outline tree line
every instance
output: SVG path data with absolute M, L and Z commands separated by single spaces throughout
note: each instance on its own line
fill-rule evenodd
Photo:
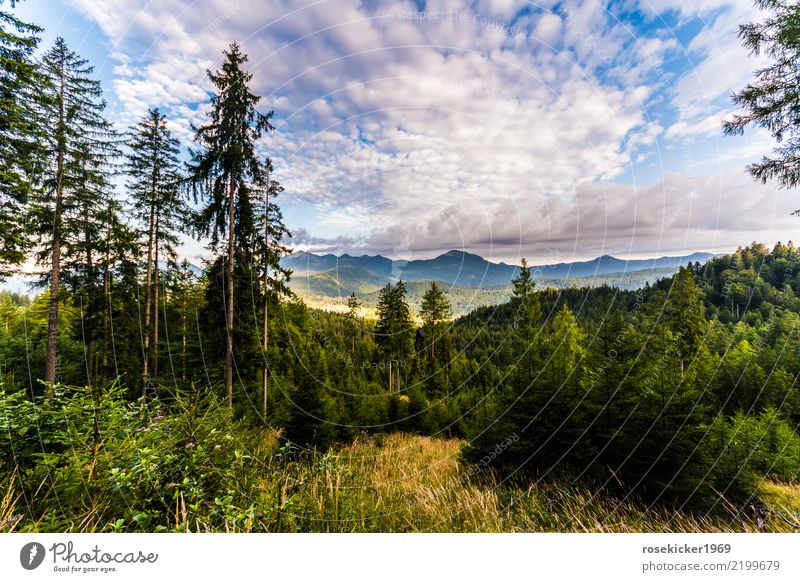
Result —
M 142 312 L 140 336 L 142 351 L 138 384 L 143 397 L 156 390 L 160 377 L 164 291 L 186 296 L 193 281 L 188 264 L 177 265 L 176 254 L 180 234 L 208 238 L 215 258 L 208 269 L 214 278 L 206 293 L 224 295 L 224 386 L 228 405 L 233 404 L 235 351 L 240 334 L 235 325 L 251 305 L 261 305 L 264 350 L 267 346 L 268 302 L 288 293 L 285 281 L 289 274 L 279 264 L 287 231 L 275 199 L 283 189 L 273 175 L 272 160 L 258 150 L 262 136 L 274 131 L 272 112 L 262 113 L 256 108 L 262 99 L 249 88 L 253 76 L 245 70 L 247 59 L 235 42 L 224 52 L 221 68 L 207 75 L 214 89 L 205 123 L 195 129 L 195 148 L 188 151 L 188 162 L 181 164 L 181 149 L 165 115 L 155 106 L 135 125 L 121 132 L 106 117 L 101 85 L 93 76 L 93 67 L 60 38 L 38 58 L 34 58 L 39 28 L 2 11 L 2 128 L 5 151 L 2 158 L 3 194 L 0 227 L 4 237 L 1 271 L 6 276 L 27 259 L 35 259 L 42 272 L 39 283 L 47 289 L 47 339 L 42 378 L 47 396 L 64 377 L 64 358 L 60 355 L 64 335 L 62 309 L 78 309 L 86 385 L 103 385 L 115 376 L 110 356 L 115 347 L 113 321 L 134 305 Z M 234 278 L 248 274 L 247 289 L 237 289 Z M 113 186 L 115 178 L 126 180 L 123 193 Z M 261 368 L 265 394 L 268 367 Z
M 791 242 L 768 248 L 756 243 L 704 264 L 687 264 L 675 275 L 633 292 L 610 288 L 539 289 L 526 261 L 521 262 L 507 303 L 480 308 L 453 321 L 446 289 L 430 283 L 415 324 L 402 280 L 381 289 L 375 321 L 361 317 L 359 297 L 349 296 L 345 314 L 309 309 L 287 289 L 288 273 L 280 264 L 288 234 L 275 199 L 282 193 L 270 157 L 263 154 L 263 138 L 274 131 L 273 112 L 261 113 L 241 49 L 234 43 L 224 53 L 220 70 L 207 73 L 213 90 L 209 110 L 185 161 L 165 115 L 154 106 L 135 126 L 121 133 L 105 117 L 105 102 L 90 65 L 60 40 L 36 59 L 38 28 L 2 11 L 0 98 L 3 270 L 8 275 L 30 258 L 42 265 L 42 292 L 33 299 L 0 292 L 0 377 L 4 446 L 27 494 L 43 482 L 34 432 L 67 451 L 69 425 L 53 436 L 38 422 L 62 406 L 93 428 L 88 440 L 98 453 L 106 410 L 123 434 L 125 422 L 146 429 L 166 416 L 190 432 L 207 428 L 203 404 L 217 427 L 234 421 L 243 432 L 277 426 L 293 448 L 321 450 L 364 433 L 408 432 L 464 439 L 463 462 L 505 477 L 532 480 L 564 475 L 646 500 L 708 506 L 730 497 L 751 500 L 764 477 L 794 482 L 800 477 L 800 398 L 796 389 L 800 367 L 800 252 Z M 206 237 L 214 256 L 201 274 L 175 256 L 180 235 Z M 170 454 L 183 455 L 192 442 L 177 443 Z M 58 457 L 54 471 L 70 471 L 66 457 Z M 170 480 L 182 494 L 180 470 Z M 121 193 L 113 184 L 122 176 Z

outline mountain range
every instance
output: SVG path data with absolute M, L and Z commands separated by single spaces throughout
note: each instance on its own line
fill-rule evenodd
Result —
M 284 257 L 281 262 L 283 266 L 293 270 L 290 287 L 302 297 L 324 305 L 341 303 L 346 296 L 355 293 L 367 308 L 377 304 L 377 292 L 388 283 L 402 279 L 407 282 L 408 300 L 412 306 L 418 304 L 429 281 L 438 281 L 453 302 L 454 312 L 465 313 L 475 306 L 498 303 L 507 299 L 511 280 L 517 275 L 519 267 L 511 264 L 491 262 L 478 255 L 462 251 L 452 250 L 431 259 L 394 260 L 378 255 L 353 256 L 299 252 Z M 709 253 L 697 252 L 685 256 L 630 260 L 619 259 L 609 255 L 604 255 L 588 261 L 567 262 L 531 267 L 540 287 L 596 286 L 606 284 L 623 289 L 632 289 L 671 275 L 688 262 L 705 262 L 715 255 Z M 29 294 L 33 276 L 16 275 L 0 283 L 0 289 Z M 202 272 L 201 268 L 191 264 L 192 270 L 199 276 Z
M 511 264 L 490 262 L 478 255 L 462 251 L 452 250 L 431 259 L 405 260 L 392 260 L 379 255 L 358 257 L 345 254 L 339 256 L 331 254 L 319 255 L 308 252 L 298 252 L 283 258 L 282 265 L 293 270 L 295 279 L 308 279 L 317 274 L 314 281 L 327 281 L 330 286 L 336 284 L 340 290 L 344 281 L 380 285 L 390 280 L 419 281 L 437 280 L 451 286 L 470 288 L 506 287 L 517 274 L 519 267 Z M 677 270 L 679 266 L 697 262 L 704 263 L 715 255 L 709 253 L 697 252 L 685 256 L 627 260 L 619 259 L 609 255 L 603 255 L 592 260 L 536 266 L 532 267 L 535 279 L 560 280 L 621 275 L 642 271 Z

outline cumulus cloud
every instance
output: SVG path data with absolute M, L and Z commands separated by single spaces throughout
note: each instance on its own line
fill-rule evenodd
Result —
M 739 24 L 759 20 L 761 16 L 750 0 L 735 2 L 717 2 L 708 8 L 723 6 L 721 12 L 707 11 L 714 15 L 713 20 L 703 19 L 704 26 L 686 47 L 686 54 L 692 66 L 675 84 L 672 104 L 679 110 L 679 119 L 672 131 L 674 135 L 718 135 L 722 124 L 721 119 L 730 116 L 733 107 L 730 96 L 745 86 L 755 70 L 764 64 L 764 58 L 751 58 L 738 38 Z M 710 119 L 717 119 L 718 123 L 712 123 Z M 712 117 L 709 112 L 716 112 Z
M 635 165 L 658 155 L 657 140 L 709 134 L 724 113 L 717 99 L 742 82 L 748 66 L 735 50 L 735 23 L 753 14 L 742 3 L 645 0 L 628 0 L 612 5 L 574 0 L 537 4 L 508 0 L 429 0 L 421 13 L 411 0 L 383 0 L 367 3 L 234 0 L 150 1 L 69 0 L 104 30 L 118 64 L 112 89 L 119 118 L 129 123 L 154 103 L 165 107 L 179 136 L 189 145 L 191 124 L 201 123 L 210 87 L 204 71 L 218 66 L 222 49 L 233 39 L 243 44 L 264 108 L 275 108 L 278 131 L 263 143 L 286 190 L 282 200 L 294 208 L 314 210 L 294 212 L 294 244 L 302 248 L 356 250 L 398 255 L 468 248 L 506 259 L 518 254 L 642 250 L 703 246 L 710 236 L 726 246 L 743 232 L 735 204 L 720 204 L 722 192 L 749 208 L 755 199 L 768 204 L 776 195 L 767 188 L 753 186 L 743 175 L 692 177 L 672 173 L 646 189 L 631 185 Z M 683 18 L 708 18 L 708 26 L 683 48 L 667 26 L 636 26 L 630 11 L 638 10 L 653 22 L 669 11 Z M 674 72 L 666 63 L 684 51 L 697 62 L 690 71 Z M 749 229 L 768 228 L 756 219 Z M 668 125 L 669 110 L 678 112 Z
M 671 173 L 656 183 L 640 188 L 625 184 L 584 183 L 569 197 L 538 197 L 523 205 L 511 202 L 476 212 L 469 206 L 455 204 L 424 221 L 406 221 L 373 231 L 368 240 L 361 243 L 385 253 L 397 252 L 397 241 L 405 240 L 403 257 L 434 256 L 442 248 L 466 249 L 497 260 L 517 260 L 524 256 L 536 263 L 583 259 L 605 254 L 624 256 L 643 254 L 679 254 L 696 250 L 720 251 L 732 249 L 755 240 L 769 243 L 796 238 L 798 219 L 789 215 L 798 204 L 790 195 L 753 182 L 741 171 L 712 176 Z

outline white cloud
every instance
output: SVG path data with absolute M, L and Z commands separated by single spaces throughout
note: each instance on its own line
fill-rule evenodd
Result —
M 799 219 L 789 214 L 800 204 L 789 194 L 754 182 L 742 170 L 715 176 L 693 176 L 670 174 L 656 184 L 638 189 L 630 185 L 589 183 L 580 185 L 572 197 L 530 197 L 525 204 L 510 202 L 492 207 L 484 206 L 477 213 L 460 204 L 453 205 L 424 221 L 404 221 L 387 228 L 377 229 L 361 244 L 380 251 L 391 252 L 395 241 L 402 237 L 406 240 L 410 255 L 431 255 L 440 249 L 466 248 L 496 259 L 514 260 L 524 256 L 537 263 L 559 260 L 585 259 L 603 254 L 630 255 L 646 247 L 648 254 L 677 254 L 698 250 L 729 250 L 755 240 L 769 243 L 796 238 Z M 729 204 L 730 197 L 742 203 Z
M 585 248 L 678 245 L 685 235 L 731 232 L 731 240 L 740 232 L 728 211 L 738 205 L 728 204 L 715 215 L 710 200 L 726 178 L 698 178 L 700 198 L 689 198 L 676 176 L 665 177 L 661 189 L 637 193 L 631 186 L 599 186 L 619 178 L 654 150 L 655 138 L 707 134 L 721 115 L 718 99 L 742 82 L 750 66 L 736 49 L 735 24 L 752 12 L 739 3 L 719 15 L 688 47 L 698 65 L 675 83 L 672 104 L 679 112 L 679 121 L 665 130 L 655 107 L 665 80 L 657 74 L 667 56 L 681 50 L 668 31 L 631 28 L 620 7 L 570 0 L 520 13 L 529 3 L 500 0 L 479 2 L 431 0 L 421 15 L 412 1 L 344 2 L 256 2 L 252 0 L 144 1 L 70 0 L 110 38 L 117 75 L 112 87 L 120 119 L 129 123 L 155 103 L 166 107 L 177 133 L 187 144 L 191 141 L 190 123 L 201 123 L 209 84 L 204 70 L 218 66 L 222 48 L 236 39 L 249 55 L 256 91 L 265 96 L 263 108 L 275 108 L 278 131 L 264 143 L 286 188 L 284 199 L 295 207 L 314 208 L 315 223 L 301 224 L 304 244 L 326 244 L 338 227 L 352 246 L 389 252 L 401 246 L 422 251 L 472 245 L 491 253 L 493 248 L 533 251 L 547 247 L 566 253 L 580 243 Z M 676 8 L 686 19 L 697 13 L 705 16 L 729 3 L 713 0 L 709 2 L 642 0 L 639 6 L 651 17 Z M 725 190 L 749 202 L 753 192 L 740 185 Z M 659 206 L 666 193 L 672 200 Z

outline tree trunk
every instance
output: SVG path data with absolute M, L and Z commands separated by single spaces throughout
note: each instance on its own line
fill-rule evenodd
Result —
M 182 382 L 185 384 L 187 378 L 186 375 L 186 361 L 187 341 L 187 337 L 186 296 L 186 291 L 184 291 L 182 305 L 182 324 L 181 347 L 181 352 L 182 370 L 181 374 Z
M 94 386 L 94 380 L 95 335 L 95 328 L 93 314 L 89 313 L 89 319 L 88 324 L 85 328 L 87 337 L 83 337 L 87 344 L 86 364 L 87 386 Z M 95 279 L 93 272 L 93 266 L 91 249 L 90 245 L 91 241 L 88 230 L 84 230 L 84 237 L 87 277 L 86 284 L 90 294 L 93 294 Z M 87 310 L 92 310 L 93 308 L 91 295 L 87 294 Z M 84 215 L 88 226 L 88 209 L 85 209 Z
M 111 335 L 110 332 L 111 307 L 110 298 L 110 275 L 108 250 L 107 250 L 103 276 L 103 295 L 104 299 L 103 320 L 103 343 L 101 369 L 101 384 L 104 385 L 107 383 L 108 368 L 108 349 Z
M 64 95 L 65 89 L 65 76 L 64 67 L 62 62 L 59 96 L 58 150 L 57 156 L 56 195 L 53 230 L 53 239 L 50 280 L 50 290 L 48 310 L 48 333 L 45 372 L 45 380 L 48 386 L 46 390 L 46 397 L 52 397 L 56 376 L 56 369 L 58 334 L 58 302 L 60 271 L 63 200 L 64 159 L 66 147 Z
M 235 183 L 231 177 L 229 187 L 228 255 L 227 274 L 226 321 L 227 341 L 226 345 L 225 368 L 225 375 L 226 397 L 228 406 L 232 408 L 233 400 L 233 353 L 234 299 L 233 295 L 234 291 L 233 277 L 234 271 L 234 240 L 235 210 Z
M 154 385 L 157 385 L 159 376 L 158 368 L 159 326 L 159 263 L 159 243 L 158 239 L 159 219 L 157 212 L 156 217 L 156 235 L 154 243 L 153 287 L 153 338 L 152 353 L 153 357 L 152 364 L 152 374 L 154 381 Z
M 265 194 L 265 214 L 264 245 L 264 279 L 263 283 L 264 291 L 263 335 L 263 349 L 264 365 L 262 373 L 262 412 L 266 421 L 268 398 L 268 375 L 269 371 L 267 358 L 268 342 L 268 305 L 269 301 L 268 286 L 269 281 L 268 277 L 269 257 L 269 176 L 268 176 Z
M 434 374 L 436 373 L 435 354 L 435 321 L 431 326 L 431 336 L 432 342 L 431 340 L 432 359 L 431 361 Z
M 89 339 L 87 343 L 87 353 L 86 357 L 87 361 L 87 386 L 90 387 L 94 386 L 94 378 L 95 370 L 94 363 L 96 348 L 95 350 L 96 343 L 94 339 Z
M 150 338 L 150 320 L 152 288 L 152 277 L 153 247 L 155 216 L 154 206 L 155 202 L 151 198 L 150 216 L 148 230 L 148 248 L 146 274 L 146 292 L 144 322 L 144 346 L 143 371 L 142 397 L 146 398 L 146 392 L 149 381 Z M 154 191 L 152 194 L 154 198 Z

